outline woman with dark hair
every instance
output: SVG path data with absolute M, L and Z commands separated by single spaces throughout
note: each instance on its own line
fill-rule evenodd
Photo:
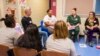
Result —
M 93 42 L 92 40 L 94 36 L 93 35 L 94 31 L 95 32 L 98 34 L 100 34 L 100 29 L 98 28 L 99 24 L 98 18 L 96 18 L 95 13 L 96 12 L 91 12 L 93 11 L 89 12 L 89 17 L 86 19 L 85 24 L 85 28 L 87 32 L 88 42 L 89 42 L 89 46 L 92 46 L 93 45 L 92 41 Z
M 52 35 L 51 34 L 47 40 L 46 45 L 47 51 L 55 51 L 69 54 L 69 56 L 77 56 L 76 53 L 75 47 L 73 41 L 68 38 L 68 27 L 67 27 L 65 22 L 63 21 L 57 21 L 54 26 L 54 31 Z
M 16 22 L 16 20 L 15 16 L 10 8 L 9 7 L 5 16 L 6 18 L 10 16 L 12 16 L 15 23 L 15 30 L 16 30 L 19 35 L 20 33 L 20 35 L 24 33 L 22 28 L 19 23 Z
M 15 28 L 15 24 L 14 17 L 11 15 L 10 15 L 6 17 L 1 19 L 0 21 L 4 21 L 4 23 L 6 27 L 4 27 L 0 28 L 0 44 L 8 46 L 9 48 L 13 48 L 13 45 L 16 41 L 19 36 L 20 35 L 16 32 Z
M 34 24 L 30 24 L 27 28 L 24 34 L 18 38 L 20 39 L 17 40 L 17 42 L 16 46 L 21 47 L 32 49 L 36 49 L 37 51 L 41 51 L 42 50 L 41 39 L 38 29 L 38 27 Z

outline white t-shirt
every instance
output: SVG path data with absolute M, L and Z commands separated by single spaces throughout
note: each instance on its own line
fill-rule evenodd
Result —
M 56 24 L 55 23 L 57 20 L 55 16 L 53 14 L 50 18 L 48 15 L 46 15 L 43 20 L 43 22 L 48 22 L 52 24 Z M 54 26 L 50 26 L 48 27 L 54 28 Z M 44 25 L 45 27 L 45 24 Z
M 64 39 L 55 39 L 54 40 L 53 35 L 50 35 L 48 39 L 47 40 L 46 45 L 47 51 L 55 51 L 69 54 L 71 56 L 77 56 L 76 53 L 75 47 L 73 42 L 68 38 Z
M 14 47 L 12 42 L 14 41 L 10 40 L 14 38 L 15 39 L 14 44 L 20 35 L 16 32 L 15 28 L 11 28 L 3 27 L 1 28 L 0 29 L 0 44 L 7 46 L 10 48 L 13 48 Z

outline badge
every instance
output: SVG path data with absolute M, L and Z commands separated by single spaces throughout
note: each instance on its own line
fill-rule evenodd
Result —
M 79 19 L 75 18 L 76 21 Z
M 72 32 L 72 36 L 73 35 L 76 33 Z
M 29 21 L 29 23 L 32 23 L 32 21 Z
M 93 22 L 96 23 L 96 21 Z

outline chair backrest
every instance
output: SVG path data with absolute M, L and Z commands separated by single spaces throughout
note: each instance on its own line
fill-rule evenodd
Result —
M 52 51 L 48 51 L 44 50 L 46 51 L 41 51 L 41 56 L 70 56 L 67 54 L 58 52 Z
M 43 26 L 43 20 L 40 21 L 40 26 Z
M 2 45 L 0 45 L 0 56 L 8 56 L 7 52 L 9 49 L 9 47 Z
M 13 48 L 14 55 L 17 56 L 36 56 L 38 54 L 36 50 L 34 49 L 29 49 L 16 47 L 17 48 Z

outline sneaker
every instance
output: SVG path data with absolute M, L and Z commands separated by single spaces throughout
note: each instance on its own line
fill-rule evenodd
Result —
M 91 47 L 93 47 L 93 42 L 90 42 L 89 45 Z

